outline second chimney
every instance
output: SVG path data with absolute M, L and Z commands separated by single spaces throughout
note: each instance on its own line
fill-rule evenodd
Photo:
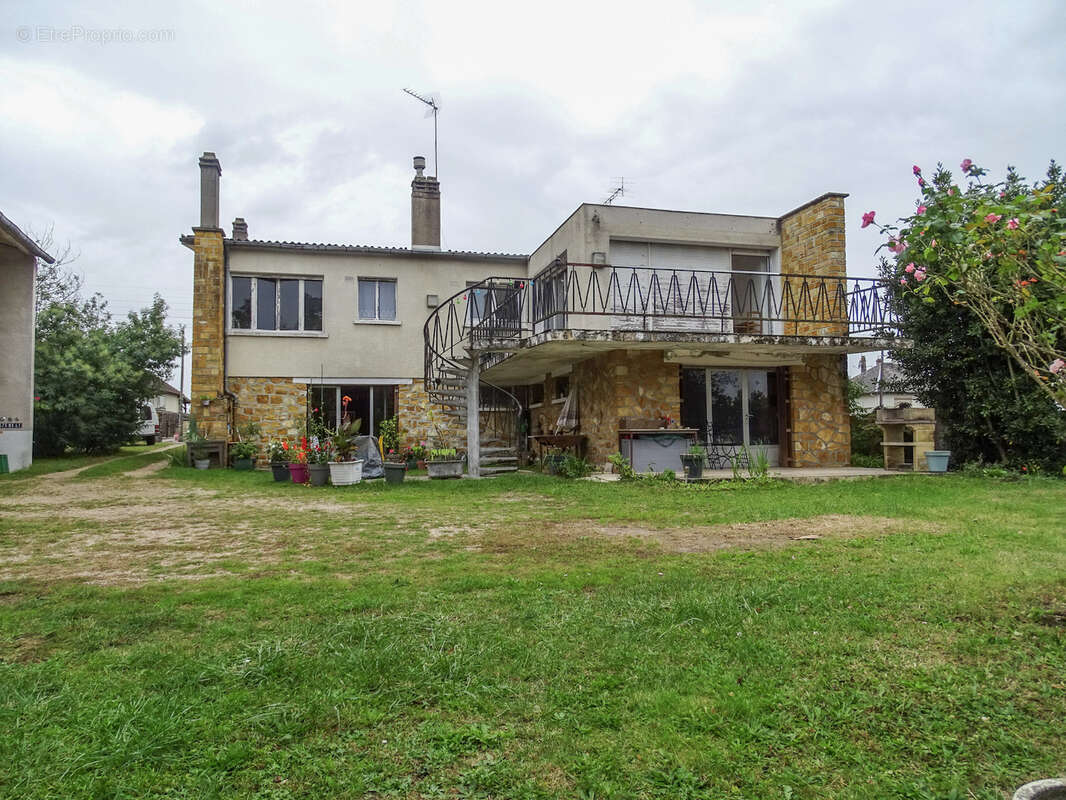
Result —
M 411 211 L 412 249 L 440 251 L 440 194 L 439 183 L 435 177 L 424 175 L 425 165 L 425 158 L 421 156 L 414 156 L 415 177 L 412 182 Z
M 219 230 L 219 203 L 221 166 L 214 152 L 205 151 L 199 160 L 199 164 L 201 176 L 201 203 L 200 228 L 211 230 Z
M 248 227 L 244 218 L 237 217 L 233 220 L 232 227 L 232 239 L 239 241 L 248 241 Z

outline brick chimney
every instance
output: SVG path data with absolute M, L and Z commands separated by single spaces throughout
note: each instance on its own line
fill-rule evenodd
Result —
M 865 355 L 861 355 L 859 362 L 859 368 L 860 374 L 867 372 L 867 363 Z
M 248 226 L 244 218 L 237 217 L 233 220 L 232 227 L 232 239 L 236 241 L 248 241 Z
M 415 156 L 413 160 L 416 174 L 412 182 L 411 209 L 412 249 L 440 251 L 440 190 L 437 178 L 423 175 L 425 167 L 425 157 Z
M 200 202 L 201 210 L 199 227 L 202 229 L 219 230 L 219 206 L 221 166 L 214 152 L 205 151 L 199 160 L 200 174 Z

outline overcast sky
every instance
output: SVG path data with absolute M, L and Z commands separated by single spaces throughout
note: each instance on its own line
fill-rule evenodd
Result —
M 171 304 L 173 322 L 190 322 L 192 254 L 177 242 L 198 220 L 198 155 L 212 149 L 222 162 L 222 221 L 245 216 L 252 238 L 408 246 L 411 155 L 433 155 L 432 122 L 402 87 L 441 94 L 439 161 L 445 248 L 529 253 L 581 202 L 602 202 L 621 175 L 626 183 L 625 205 L 774 216 L 829 190 L 848 192 L 848 274 L 872 275 L 877 235 L 859 228 L 862 212 L 876 208 L 879 221 L 905 214 L 916 200 L 910 165 L 956 167 L 964 156 L 1000 174 L 1008 163 L 1035 178 L 1053 157 L 1066 160 L 1066 1 L 838 2 L 508 2 L 180 3 L 8 2 L 0 42 L 0 210 L 25 229 L 55 228 L 56 238 L 82 252 L 75 266 L 119 314 L 146 305 L 157 291 Z

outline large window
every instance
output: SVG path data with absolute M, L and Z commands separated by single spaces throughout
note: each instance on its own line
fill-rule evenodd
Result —
M 234 330 L 246 330 L 294 332 L 309 331 L 322 332 L 322 279 L 270 277 L 259 277 L 232 275 L 231 280 L 230 305 L 230 327 Z
M 319 386 L 310 387 L 311 414 L 319 418 L 328 428 L 335 429 L 341 423 L 345 408 L 344 397 L 350 398 L 346 407 L 348 417 L 353 421 L 357 419 L 361 421 L 359 433 L 380 436 L 380 426 L 382 421 L 392 418 L 396 415 L 396 387 L 392 385 L 361 385 Z
M 396 321 L 396 280 L 380 279 L 358 278 L 358 315 L 361 320 Z

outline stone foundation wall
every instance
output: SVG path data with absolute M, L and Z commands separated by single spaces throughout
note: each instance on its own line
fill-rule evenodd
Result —
M 422 379 L 416 379 L 410 384 L 398 386 L 397 414 L 399 422 L 401 447 L 415 446 L 426 442 L 428 447 L 440 446 L 434 431 L 436 423 L 450 440 L 450 445 L 463 450 L 466 444 L 465 422 L 446 414 L 439 406 L 431 404 Z
M 575 363 L 570 375 L 571 389 L 578 392 L 580 430 L 587 438 L 587 459 L 596 466 L 603 467 L 609 456 L 619 451 L 618 436 L 620 418 L 657 418 L 664 415 L 680 420 L 679 365 L 664 362 L 662 351 L 640 351 L 618 349 Z M 545 405 L 532 411 L 539 420 L 541 432 L 552 432 L 562 405 L 550 403 L 552 385 L 550 379 L 545 386 Z
M 848 466 L 851 458 L 850 421 L 847 411 L 847 379 L 842 356 L 834 355 L 807 356 L 804 366 L 790 366 L 792 417 L 792 446 L 793 466 Z
M 283 378 L 263 377 L 239 377 L 229 379 L 227 389 L 237 397 L 234 413 L 234 425 L 238 428 L 249 421 L 260 424 L 260 451 L 256 465 L 266 465 L 266 444 L 273 439 L 294 439 L 303 435 L 305 427 L 308 384 L 294 382 Z

